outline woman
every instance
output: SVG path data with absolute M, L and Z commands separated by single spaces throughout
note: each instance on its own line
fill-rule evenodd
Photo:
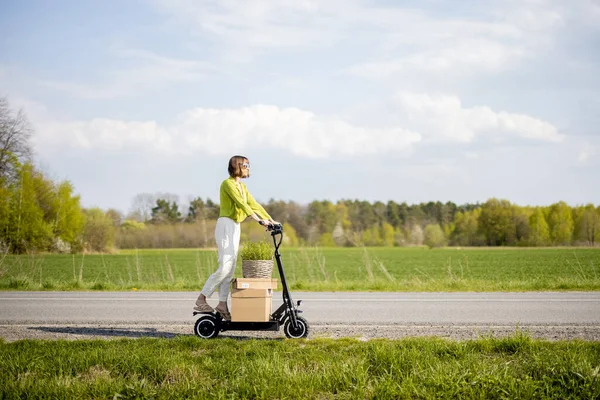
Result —
M 239 246 L 241 229 L 240 224 L 249 216 L 257 222 L 265 224 L 278 224 L 250 194 L 245 184 L 240 181 L 250 176 L 250 166 L 247 158 L 239 155 L 232 157 L 229 161 L 228 170 L 230 177 L 223 181 L 220 188 L 220 212 L 215 231 L 215 236 L 218 249 L 218 259 L 219 269 L 209 277 L 202 290 L 196 302 L 195 310 L 202 312 L 214 312 L 213 308 L 206 302 L 206 298 L 211 296 L 218 287 L 219 302 L 215 309 L 226 319 L 231 320 L 227 305 L 227 301 L 230 290 L 229 286 L 234 274 Z

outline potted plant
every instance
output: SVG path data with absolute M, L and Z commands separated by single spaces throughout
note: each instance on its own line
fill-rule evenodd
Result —
M 271 278 L 273 269 L 273 251 L 271 246 L 265 241 L 259 242 L 248 242 L 243 245 L 240 252 L 240 255 L 242 259 L 242 272 L 244 278 Z

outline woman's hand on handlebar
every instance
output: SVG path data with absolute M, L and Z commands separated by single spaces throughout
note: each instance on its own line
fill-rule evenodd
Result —
M 259 224 L 264 225 L 267 231 L 268 231 L 276 229 L 281 229 L 281 225 L 282 226 L 279 222 L 272 220 L 259 220 Z

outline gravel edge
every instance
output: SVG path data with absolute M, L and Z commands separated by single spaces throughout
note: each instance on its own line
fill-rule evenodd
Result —
M 555 326 L 543 325 L 507 326 L 481 325 L 340 325 L 311 325 L 309 338 L 355 338 L 361 340 L 367 340 L 380 338 L 391 339 L 400 339 L 410 337 L 435 337 L 456 340 L 471 340 L 483 337 L 494 337 L 499 338 L 513 336 L 518 332 L 523 333 L 535 339 L 543 339 L 552 341 L 571 340 L 600 341 L 600 325 L 559 325 Z M 153 338 L 172 338 L 180 336 L 193 336 L 193 324 L 136 324 L 108 323 L 98 324 L 6 324 L 0 325 L 0 336 L 6 343 L 27 339 L 57 340 L 64 339 L 68 340 L 95 339 L 107 340 L 148 337 Z M 284 339 L 283 330 L 278 332 L 260 331 L 235 331 L 221 332 L 218 337 L 228 337 L 242 340 L 258 338 L 267 339 Z

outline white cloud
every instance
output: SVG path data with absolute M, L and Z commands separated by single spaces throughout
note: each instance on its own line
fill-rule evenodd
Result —
M 529 116 L 504 112 L 496 112 L 485 106 L 467 108 L 462 106 L 459 98 L 451 96 L 408 93 L 400 92 L 393 99 L 396 109 L 392 112 L 399 117 L 396 124 L 386 128 L 355 125 L 339 118 L 321 116 L 305 110 L 265 105 L 257 105 L 235 109 L 194 108 L 183 113 L 171 124 L 162 126 L 153 121 L 126 121 L 98 118 L 87 121 L 57 121 L 46 118 L 36 124 L 40 127 L 36 136 L 37 148 L 49 151 L 53 148 L 60 150 L 66 146 L 71 148 L 115 151 L 126 149 L 169 155 L 219 154 L 260 149 L 282 150 L 293 155 L 309 158 L 320 158 L 385 154 L 391 152 L 408 152 L 422 141 L 469 143 L 479 138 L 488 138 L 495 142 L 517 137 L 531 140 L 555 142 L 563 138 L 550 123 Z
M 597 1 L 599 0 L 588 0 L 584 1 L 584 6 L 585 14 L 587 14 L 590 18 L 595 20 L 596 22 L 600 20 L 600 2 Z
M 359 1 L 332 1 L 322 2 L 310 1 L 264 0 L 240 2 L 234 1 L 210 1 L 198 2 L 191 0 L 153 0 L 154 4 L 180 24 L 184 24 L 199 35 L 208 35 L 225 44 L 227 57 L 247 61 L 257 54 L 269 49 L 303 47 L 327 47 L 349 39 L 368 54 L 375 50 L 378 60 L 357 65 L 349 70 L 360 74 L 381 64 L 381 69 L 388 70 L 394 66 L 419 68 L 423 66 L 436 70 L 456 65 L 459 69 L 464 64 L 495 69 L 502 68 L 515 58 L 522 57 L 532 50 L 526 48 L 527 41 L 523 40 L 529 31 L 517 23 L 531 17 L 524 10 L 516 23 L 501 14 L 491 21 L 486 15 L 468 18 L 433 16 L 424 11 L 408 8 L 367 5 Z M 540 27 L 549 27 L 554 19 L 545 16 Z M 542 10 L 538 14 L 554 16 L 551 11 Z M 515 12 L 522 9 L 523 5 L 514 5 Z M 504 7 L 502 3 L 495 3 L 499 7 Z
M 422 138 L 419 134 L 401 128 L 377 129 L 352 125 L 340 119 L 321 117 L 309 112 L 293 108 L 281 109 L 275 106 L 258 105 L 237 109 L 193 109 L 181 115 L 173 125 L 162 127 L 153 121 L 139 122 L 129 122 L 105 119 L 94 119 L 90 121 L 60 122 L 46 122 L 37 124 L 44 128 L 36 134 L 37 147 L 47 149 L 54 148 L 61 149 L 65 146 L 84 149 L 114 150 L 129 148 L 175 155 L 204 153 L 211 154 L 228 154 L 235 150 L 267 148 L 286 151 L 295 155 L 312 158 L 374 154 L 392 151 L 405 151 Z
M 436 141 L 441 140 L 446 141 L 470 142 L 479 137 L 487 137 L 494 141 L 503 140 L 510 136 L 533 140 L 556 142 L 563 140 L 563 135 L 559 134 L 557 128 L 548 122 L 525 115 L 503 112 L 492 111 L 488 106 L 463 107 L 459 98 L 454 96 L 399 92 L 394 97 L 397 104 L 400 121 L 404 122 L 407 128 L 422 133 L 426 139 Z
M 339 33 L 335 30 L 338 25 L 336 12 L 343 3 L 338 1 L 320 2 L 308 0 L 269 0 L 239 1 L 231 0 L 219 1 L 211 0 L 199 2 L 192 0 L 151 0 L 157 9 L 170 16 L 176 25 L 184 25 L 197 35 L 211 37 L 223 42 L 224 57 L 232 61 L 247 62 L 264 49 L 316 46 L 331 44 L 339 39 Z
M 347 68 L 345 72 L 372 79 L 387 79 L 398 75 L 408 77 L 413 80 L 418 76 L 445 73 L 469 78 L 475 73 L 495 73 L 515 68 L 519 63 L 535 57 L 550 46 L 555 29 L 561 25 L 562 19 L 558 11 L 548 5 L 546 9 L 536 4 L 509 4 L 501 2 L 493 2 L 491 9 L 502 10 L 467 18 L 431 16 L 423 12 L 414 12 L 398 9 L 390 12 L 398 18 L 393 25 L 389 25 L 382 36 L 382 47 L 373 60 L 360 63 Z
M 42 130 L 38 136 L 39 146 L 62 146 L 67 145 L 74 148 L 100 150 L 117 150 L 125 148 L 136 148 L 142 151 L 153 150 L 164 152 L 172 151 L 171 139 L 166 131 L 153 121 L 141 122 L 129 122 L 99 118 L 86 122 L 80 121 L 47 123 L 43 125 Z
M 508 1 L 504 0 L 498 4 L 495 14 L 507 21 L 523 32 L 538 32 L 543 33 L 561 26 L 565 23 L 564 15 L 566 11 L 560 1 L 548 0 L 512 0 Z
M 113 49 L 112 54 L 118 59 L 133 62 L 134 66 L 120 69 L 116 68 L 108 72 L 108 81 L 102 84 L 85 84 L 68 82 L 46 81 L 43 85 L 70 93 L 78 97 L 89 99 L 109 99 L 132 94 L 138 94 L 153 88 L 158 88 L 172 84 L 195 81 L 205 78 L 207 74 L 216 71 L 211 65 L 205 62 L 165 57 L 146 50 L 132 49 Z
M 484 9 L 478 6 L 479 11 L 457 17 L 448 13 L 427 11 L 428 4 L 423 4 L 422 9 L 386 6 L 356 0 L 319 2 L 310 0 L 301 1 L 275 0 L 234 1 L 152 0 L 157 9 L 170 16 L 177 24 L 186 26 L 199 37 L 209 37 L 224 45 L 222 57 L 228 60 L 248 62 L 261 53 L 278 49 L 334 47 L 345 41 L 351 41 L 357 52 L 364 54 L 364 58 L 344 70 L 351 74 L 372 79 L 386 79 L 399 74 L 406 74 L 414 80 L 415 76 L 450 72 L 467 77 L 474 73 L 494 73 L 513 68 L 522 61 L 532 58 L 551 46 L 554 31 L 564 24 L 562 4 L 546 1 L 490 1 Z
M 516 61 L 529 56 L 525 49 L 508 45 L 487 39 L 468 38 L 459 42 L 450 44 L 446 47 L 426 49 L 415 54 L 387 61 L 364 63 L 346 69 L 349 73 L 364 77 L 376 79 L 386 79 L 400 73 L 420 74 L 427 73 L 439 73 L 453 70 L 457 73 L 467 75 L 473 71 L 496 72 L 508 68 Z

